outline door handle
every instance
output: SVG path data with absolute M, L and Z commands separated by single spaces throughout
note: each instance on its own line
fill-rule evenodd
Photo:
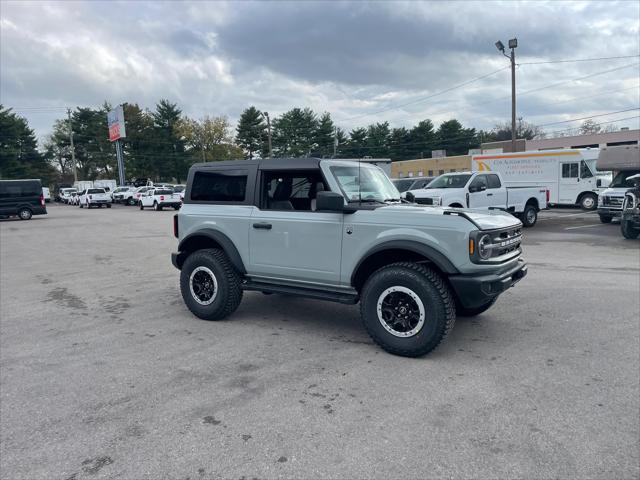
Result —
M 493 196 L 493 193 L 488 193 L 487 196 L 490 197 L 488 196 Z
M 253 228 L 258 229 L 263 229 L 268 230 L 272 229 L 272 224 L 268 223 L 254 223 L 253 226 Z

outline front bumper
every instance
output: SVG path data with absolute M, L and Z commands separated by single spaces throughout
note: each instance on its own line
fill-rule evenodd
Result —
M 453 275 L 448 278 L 454 290 L 461 305 L 467 308 L 474 308 L 485 304 L 505 291 L 514 285 L 527 275 L 528 268 L 523 259 L 519 259 L 517 264 L 507 270 L 493 274 L 476 276 L 462 275 Z
M 617 208 L 605 207 L 599 206 L 597 209 L 598 214 L 600 215 L 614 217 L 618 217 L 620 216 L 622 212 L 622 208 Z

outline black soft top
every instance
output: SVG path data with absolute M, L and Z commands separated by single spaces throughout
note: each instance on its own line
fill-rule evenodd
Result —
M 238 168 L 252 166 L 257 166 L 261 170 L 310 170 L 319 168 L 319 164 L 322 159 L 318 158 L 308 158 L 275 158 L 244 160 L 240 160 L 200 163 L 193 164 L 191 168 L 199 170 L 214 169 L 225 167 L 234 167 Z

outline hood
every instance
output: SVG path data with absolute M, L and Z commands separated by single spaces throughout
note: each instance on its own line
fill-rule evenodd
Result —
M 415 196 L 420 198 L 431 197 L 440 197 L 445 194 L 447 190 L 453 190 L 451 189 L 419 189 L 417 190 L 412 190 L 411 193 Z
M 624 193 L 631 187 L 609 187 L 602 191 L 599 195 L 621 196 L 620 197 L 624 196 Z
M 496 211 L 454 208 L 425 206 L 418 205 L 396 204 L 378 208 L 376 211 L 390 213 L 398 220 L 403 219 L 402 223 L 416 224 L 410 220 L 418 215 L 460 216 L 477 225 L 479 229 L 486 230 L 522 226 L 521 221 L 510 214 L 502 211 Z

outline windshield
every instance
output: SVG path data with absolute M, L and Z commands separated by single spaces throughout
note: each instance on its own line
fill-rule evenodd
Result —
M 105 190 L 103 189 L 89 189 L 87 193 L 92 194 L 101 194 L 105 193 Z
M 400 195 L 398 191 L 391 181 L 384 172 L 376 168 L 368 166 L 332 166 L 330 169 L 337 181 L 343 193 L 348 201 L 375 201 L 382 202 L 392 200 L 399 201 Z
M 174 192 L 172 190 L 168 189 L 160 189 L 153 192 L 157 195 L 170 195 Z
M 414 182 L 414 178 L 409 178 L 405 179 L 393 179 L 392 181 L 394 185 L 395 185 L 399 192 L 404 192 L 408 190 Z
M 463 188 L 466 184 L 471 176 L 470 174 L 459 174 L 455 175 L 443 175 L 435 179 L 424 188 L 428 189 L 455 188 Z
M 185 188 L 185 186 L 183 185 L 178 185 L 174 186 L 174 191 L 177 193 L 182 192 Z
M 626 171 L 624 172 L 620 172 L 615 176 L 613 180 L 609 186 L 611 188 L 634 188 L 634 180 L 629 180 L 627 178 L 640 173 L 640 171 Z

